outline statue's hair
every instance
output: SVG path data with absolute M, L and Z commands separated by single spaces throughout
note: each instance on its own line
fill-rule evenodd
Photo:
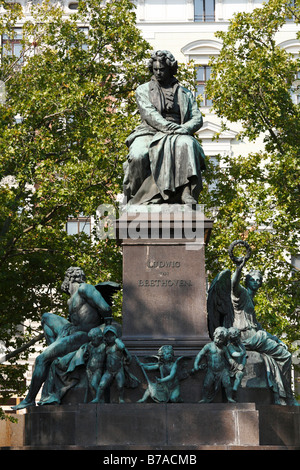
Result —
M 158 351 L 158 356 L 161 358 L 166 351 L 168 352 L 172 352 L 173 356 L 174 354 L 173 347 L 170 345 L 164 345 L 160 347 Z
M 241 335 L 241 331 L 237 328 L 235 327 L 232 327 L 228 328 L 228 336 L 231 338 L 236 338 L 240 336 Z
M 260 286 L 262 283 L 263 277 L 262 273 L 258 270 L 254 269 L 250 270 L 249 272 L 245 277 L 245 283 L 247 287 L 248 285 L 248 283 L 253 274 L 258 274 L 260 278 Z
M 213 337 L 214 335 L 214 339 L 216 336 L 220 336 L 226 339 L 227 339 L 228 335 L 228 330 L 224 327 L 217 327 L 214 332 Z
M 100 326 L 92 328 L 88 333 L 88 336 L 91 341 L 92 338 L 99 337 L 103 337 L 103 331 L 101 326 Z
M 105 325 L 103 332 L 103 336 L 104 336 L 108 333 L 110 332 L 114 334 L 117 338 L 118 336 L 118 332 L 116 327 L 112 325 L 107 325 L 106 327 Z
M 61 286 L 62 291 L 66 293 L 69 293 L 69 283 L 75 271 L 76 270 L 80 269 L 81 270 L 82 278 L 83 282 L 84 282 L 86 278 L 85 275 L 83 271 L 80 267 L 69 267 L 65 273 L 65 277 L 63 282 Z
M 178 63 L 174 56 L 173 57 L 172 53 L 166 50 L 159 50 L 157 51 L 156 51 L 152 54 L 148 64 L 148 67 L 151 73 L 153 73 L 153 64 L 155 61 L 159 61 L 165 63 L 170 69 L 171 74 L 172 76 L 176 74 L 178 69 Z

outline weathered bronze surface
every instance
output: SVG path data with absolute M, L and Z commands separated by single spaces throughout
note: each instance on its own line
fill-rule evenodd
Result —
M 273 392 L 275 404 L 297 405 L 291 389 L 291 377 L 292 357 L 285 344 L 276 337 L 264 330 L 257 320 L 255 312 L 254 297 L 262 282 L 262 274 L 257 270 L 250 270 L 245 279 L 245 287 L 240 284 L 242 270 L 250 256 L 251 252 L 250 246 L 245 241 L 234 241 L 229 248 L 229 255 L 236 265 L 236 269 L 232 277 L 229 269 L 218 274 L 212 283 L 208 295 L 208 320 L 210 335 L 214 333 L 215 329 L 220 326 L 228 327 L 232 326 L 240 330 L 242 342 L 246 350 L 258 352 L 263 359 L 267 374 L 268 385 Z M 233 248 L 238 244 L 246 246 L 247 251 L 245 257 L 234 257 Z
M 152 204 L 171 203 L 196 204 L 202 187 L 201 171 L 205 169 L 204 154 L 201 146 L 194 136 L 195 132 L 201 128 L 203 121 L 201 113 L 197 106 L 193 93 L 179 84 L 174 76 L 177 71 L 177 62 L 169 51 L 158 51 L 153 54 L 149 63 L 149 68 L 153 75 L 151 81 L 138 87 L 136 91 L 136 100 L 142 122 L 126 140 L 129 152 L 127 161 L 124 165 L 124 193 L 128 204 Z
M 68 302 L 69 314 L 68 319 L 51 313 L 45 313 L 42 317 L 42 323 L 47 344 L 45 350 L 37 357 L 31 382 L 28 393 L 24 400 L 13 408 L 17 410 L 35 405 L 35 398 L 45 382 L 41 403 L 60 402 L 61 396 L 67 389 L 76 385 L 77 380 L 70 380 L 69 374 L 84 363 L 84 351 L 83 346 L 89 342 L 89 331 L 101 325 L 105 326 L 105 318 L 111 318 L 111 298 L 113 293 L 119 289 L 119 284 L 112 282 L 101 283 L 96 286 L 85 283 L 85 274 L 79 267 L 71 267 L 66 272 L 62 289 L 71 296 Z

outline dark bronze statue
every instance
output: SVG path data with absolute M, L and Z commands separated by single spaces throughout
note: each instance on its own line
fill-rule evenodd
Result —
M 119 403 L 124 403 L 124 387 L 133 388 L 137 387 L 139 382 L 137 378 L 129 372 L 128 367 L 132 360 L 131 356 L 124 344 L 118 336 L 118 331 L 113 325 L 107 325 L 103 331 L 103 336 L 105 347 L 104 351 L 105 355 L 105 369 L 98 386 L 96 396 L 92 401 L 92 403 L 100 403 L 104 401 L 104 393 L 111 385 L 114 379 L 116 383 L 119 397 L 118 396 Z
M 105 282 L 94 286 L 85 282 L 85 276 L 83 271 L 77 267 L 71 267 L 66 272 L 64 281 L 62 285 L 62 290 L 71 296 L 68 302 L 69 314 L 68 319 L 51 313 L 45 313 L 42 317 L 42 323 L 46 340 L 48 346 L 36 359 L 32 378 L 28 393 L 24 400 L 12 409 L 20 409 L 35 405 L 35 399 L 41 387 L 47 378 L 53 361 L 66 356 L 70 353 L 78 351 L 83 345 L 89 342 L 88 334 L 90 330 L 105 323 L 105 317 L 111 317 L 111 304 L 112 296 L 119 288 L 119 284 L 112 282 Z M 64 363 L 63 369 L 67 367 Z M 60 359 L 60 363 L 65 361 Z
M 95 397 L 102 377 L 105 369 L 105 362 L 106 356 L 105 352 L 106 346 L 103 339 L 103 327 L 99 326 L 90 330 L 88 335 L 90 340 L 86 348 L 84 353 L 84 357 L 86 364 L 86 371 L 88 384 L 88 388 L 92 396 Z
M 268 384 L 273 392 L 275 404 L 280 404 L 297 405 L 291 389 L 291 375 L 292 357 L 285 344 L 276 337 L 265 331 L 257 320 L 255 312 L 254 296 L 262 284 L 262 274 L 257 270 L 252 270 L 247 274 L 244 288 L 240 283 L 242 270 L 250 256 L 251 252 L 250 246 L 245 241 L 234 241 L 229 248 L 229 255 L 236 265 L 236 269 L 232 277 L 229 269 L 219 273 L 213 281 L 209 290 L 207 303 L 209 332 L 211 337 L 217 327 L 222 326 L 228 328 L 232 326 L 240 330 L 242 342 L 246 349 L 260 353 L 263 359 L 267 373 Z M 236 245 L 244 245 L 248 251 L 244 257 L 235 257 L 233 251 Z
M 234 403 L 235 401 L 232 396 L 233 392 L 230 377 L 230 368 L 236 366 L 236 361 L 231 357 L 227 347 L 228 339 L 228 330 L 223 327 L 217 327 L 214 332 L 213 341 L 205 345 L 196 357 L 194 364 L 194 372 L 203 369 L 207 369 L 202 391 L 202 397 L 199 403 L 206 403 L 212 401 L 222 385 L 224 388 L 228 402 Z M 205 363 L 201 364 L 203 358 L 207 359 Z
M 142 398 L 137 402 L 141 403 L 146 402 L 148 398 L 150 398 L 157 403 L 167 402 L 178 403 L 183 401 L 180 394 L 180 380 L 182 380 L 188 376 L 187 372 L 182 361 L 185 357 L 181 356 L 175 359 L 174 351 L 172 345 L 163 345 L 158 351 L 158 355 L 150 357 L 156 361 L 149 363 L 141 363 L 137 357 L 136 360 L 142 370 L 147 382 L 147 388 Z M 150 380 L 146 372 L 147 371 L 159 371 L 161 377 L 156 377 L 154 382 Z
M 233 360 L 231 364 L 230 375 L 233 379 L 233 397 L 236 396 L 239 387 L 245 374 L 245 367 L 247 359 L 247 354 L 246 349 L 241 340 L 241 333 L 239 329 L 231 326 L 228 330 L 228 339 L 227 348 L 230 355 Z
M 129 148 L 128 160 L 124 166 L 124 193 L 128 204 L 179 203 L 194 204 L 198 202 L 198 198 L 202 188 L 201 170 L 205 170 L 204 154 L 200 144 L 193 135 L 203 125 L 203 119 L 192 92 L 180 85 L 175 77 L 177 70 L 177 62 L 169 51 L 158 51 L 153 54 L 149 63 L 149 68 L 153 75 L 151 81 L 138 87 L 136 91 L 136 99 L 142 122 L 127 139 L 126 143 Z

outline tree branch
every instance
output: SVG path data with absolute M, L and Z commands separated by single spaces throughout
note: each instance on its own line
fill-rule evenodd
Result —
M 52 218 L 56 211 L 60 208 L 64 206 L 65 205 L 58 205 L 50 212 L 44 217 L 42 221 L 38 222 L 35 223 L 23 230 L 21 234 L 19 236 L 15 237 L 7 244 L 5 248 L 6 252 L 0 259 L 0 265 L 4 263 L 8 258 L 10 255 L 10 253 L 17 242 L 18 240 L 28 233 L 34 229 L 39 225 L 46 225 Z
M 35 337 L 27 343 L 24 344 L 24 345 L 17 349 L 1 357 L 0 358 L 0 364 L 5 362 L 14 357 L 18 355 L 22 352 L 24 351 L 37 342 L 42 340 L 44 337 L 44 333 L 41 333 L 41 334 Z

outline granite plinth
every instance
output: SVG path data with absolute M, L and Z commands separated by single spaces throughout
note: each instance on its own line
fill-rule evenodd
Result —
M 117 232 L 123 246 L 123 339 L 129 350 L 140 355 L 145 354 L 155 354 L 161 345 L 170 344 L 181 354 L 197 353 L 201 347 L 209 341 L 207 325 L 206 300 L 206 280 L 204 250 L 211 230 L 212 222 L 203 215 L 192 211 L 183 214 L 179 211 L 170 214 L 162 212 L 154 213 L 143 213 L 118 219 Z M 132 227 L 138 226 L 139 230 L 134 233 Z
M 196 449 L 205 446 L 212 448 L 234 447 L 238 449 L 246 446 L 256 448 L 264 446 L 294 447 L 300 449 L 300 415 L 298 407 L 283 407 L 274 405 L 236 404 L 153 404 L 132 404 L 98 404 L 50 406 L 28 408 L 25 423 L 25 446 L 37 448 L 76 446 L 86 448 L 142 449 Z
M 112 385 L 110 392 L 110 403 L 76 403 L 70 389 L 64 398 L 64 404 L 29 408 L 25 418 L 25 433 L 24 448 L 33 449 L 170 450 L 187 450 L 300 449 L 300 408 L 272 405 L 271 391 L 265 387 L 262 364 L 253 356 L 238 395 L 238 403 L 225 403 L 221 389 L 212 404 L 199 404 L 205 371 L 189 376 L 181 382 L 181 393 L 184 403 L 153 403 L 150 398 L 147 403 L 135 403 L 142 397 L 147 385 L 135 355 L 142 360 L 144 356 L 156 354 L 159 348 L 165 344 L 173 345 L 176 356 L 185 356 L 188 371 L 192 369 L 196 354 L 210 340 L 207 327 L 206 300 L 206 280 L 204 256 L 205 245 L 208 240 L 212 223 L 203 217 L 197 237 L 190 237 L 198 221 L 194 213 L 184 225 L 179 213 L 169 215 L 159 212 L 154 216 L 156 222 L 150 221 L 147 212 L 137 222 L 136 217 L 119 219 L 117 225 L 119 238 L 123 241 L 123 326 L 122 339 L 134 358 L 129 370 L 141 380 L 137 389 L 125 390 L 125 404 L 119 404 L 116 386 Z M 132 235 L 142 231 L 142 236 L 123 236 L 130 229 Z M 158 372 L 148 375 L 154 382 Z M 78 390 L 77 394 L 82 401 L 83 391 Z M 166 238 L 163 233 L 167 227 L 170 231 Z M 184 227 L 187 233 L 179 235 Z M 156 231 L 156 237 L 151 236 Z

